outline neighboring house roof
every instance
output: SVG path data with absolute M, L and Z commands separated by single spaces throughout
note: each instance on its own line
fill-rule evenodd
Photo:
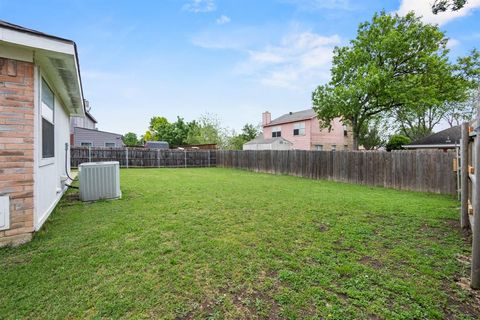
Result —
M 289 144 L 293 144 L 293 143 L 281 137 L 270 138 L 266 139 L 262 136 L 264 135 L 259 135 L 254 139 L 244 144 L 244 145 L 263 144 L 271 144 L 277 141 L 280 141 L 285 142 Z
M 121 137 L 123 136 L 120 134 L 105 131 L 97 130 L 99 129 L 94 129 L 79 127 L 74 127 L 75 130 L 85 130 L 97 132 L 101 133 L 105 133 L 115 135 Z
M 461 139 L 461 126 L 456 126 L 449 128 L 428 136 L 417 140 L 403 147 L 407 148 L 433 148 L 450 147 L 454 147 L 459 144 L 459 142 Z
M 86 116 L 90 118 L 94 123 L 98 123 L 98 121 L 93 117 L 89 111 L 84 112 L 86 113 Z
M 304 110 L 296 112 L 291 112 L 283 115 L 273 120 L 269 123 L 264 126 L 270 126 L 277 125 L 285 123 L 289 123 L 294 122 L 311 119 L 316 117 L 317 116 L 314 110 L 312 109 L 306 109 L 308 110 Z
M 169 149 L 169 145 L 168 142 L 162 141 L 147 141 L 144 146 L 145 148 L 160 149 Z
M 52 81 L 64 105 L 72 116 L 85 116 L 85 108 L 78 56 L 77 47 L 74 41 L 55 36 L 0 20 L 0 43 L 7 45 L 19 46 L 33 50 L 36 62 L 42 65 L 44 74 Z

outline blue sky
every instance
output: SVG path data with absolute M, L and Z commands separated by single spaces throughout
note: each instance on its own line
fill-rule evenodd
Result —
M 173 121 L 177 115 L 192 120 L 205 113 L 217 114 L 224 126 L 238 130 L 246 123 L 260 123 L 262 111 L 269 110 L 274 117 L 290 111 L 305 109 L 311 106 L 311 92 L 318 85 L 328 81 L 333 46 L 347 44 L 355 35 L 359 23 L 370 19 L 374 12 L 382 10 L 403 13 L 413 10 L 424 17 L 425 21 L 438 23 L 450 38 L 452 59 L 478 46 L 480 36 L 480 0 L 470 0 L 468 7 L 457 13 L 445 13 L 436 17 L 429 13 L 429 0 L 373 1 L 331 0 L 190 0 L 127 1 L 73 0 L 15 1 L 0 0 L 0 19 L 41 31 L 74 40 L 78 46 L 85 97 L 89 100 L 101 130 L 123 133 L 130 131 L 143 134 L 148 126 L 149 119 L 155 115 L 164 116 Z

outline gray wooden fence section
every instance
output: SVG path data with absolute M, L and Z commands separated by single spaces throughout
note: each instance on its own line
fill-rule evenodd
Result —
M 71 167 L 77 168 L 79 164 L 86 162 L 118 161 L 121 167 L 207 167 L 216 165 L 216 150 L 165 150 L 142 148 L 113 148 L 91 147 L 71 147 Z
M 322 179 L 398 189 L 428 192 L 452 195 L 457 195 L 456 174 L 453 170 L 453 162 L 456 156 L 454 152 L 432 151 L 405 151 L 383 152 L 341 151 L 272 151 L 217 151 L 217 167 L 239 168 L 259 172 L 293 175 L 315 179 Z

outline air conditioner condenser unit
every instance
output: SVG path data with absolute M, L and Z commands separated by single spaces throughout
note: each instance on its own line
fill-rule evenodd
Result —
M 121 197 L 120 183 L 119 162 L 117 161 L 112 161 L 110 162 L 97 162 L 83 163 L 79 165 L 80 200 L 85 201 L 93 201 L 103 199 L 113 199 Z

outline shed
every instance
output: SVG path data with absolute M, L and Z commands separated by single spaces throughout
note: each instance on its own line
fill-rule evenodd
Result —
M 281 137 L 278 137 L 266 139 L 261 135 L 243 145 L 243 150 L 289 150 L 293 149 L 293 143 Z
M 169 143 L 165 141 L 147 141 L 144 146 L 145 148 L 156 149 L 169 149 Z

